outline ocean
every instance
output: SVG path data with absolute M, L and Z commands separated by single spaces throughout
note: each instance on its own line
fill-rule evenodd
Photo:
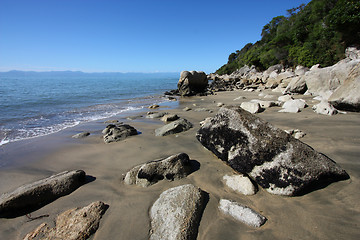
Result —
M 11 71 L 0 73 L 0 145 L 31 138 L 38 137 L 58 132 L 64 129 L 88 122 L 112 117 L 124 113 L 129 113 L 147 107 L 152 104 L 170 101 L 162 94 L 168 90 L 175 89 L 180 73 L 94 73 L 72 72 L 31 72 Z

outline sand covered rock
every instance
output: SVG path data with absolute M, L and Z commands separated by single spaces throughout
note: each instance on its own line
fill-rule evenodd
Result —
M 133 127 L 129 125 L 125 124 L 113 125 L 115 124 L 110 124 L 103 130 L 103 134 L 105 134 L 103 138 L 105 143 L 108 143 L 120 141 L 130 136 L 136 135 L 138 134 L 137 130 Z
M 9 193 L 2 194 L 0 198 L 0 217 L 13 217 L 23 215 L 39 208 L 57 199 L 58 198 L 69 194 L 85 183 L 86 177 L 85 172 L 81 170 L 76 170 L 72 171 L 66 171 L 32 183 L 24 185 Z
M 260 227 L 265 223 L 267 219 L 265 217 L 258 213 L 254 210 L 248 207 L 242 205 L 236 202 L 231 201 L 226 199 L 221 199 L 219 203 L 219 210 L 223 213 L 227 215 L 229 215 L 237 220 L 242 222 L 250 226 L 255 227 Z
M 177 120 L 172 122 L 155 130 L 155 135 L 158 136 L 165 136 L 186 131 L 193 127 L 192 123 L 185 119 L 179 119 Z
M 352 70 L 345 80 L 343 84 L 337 89 L 334 92 L 330 97 L 328 101 L 336 108 L 340 110 L 353 111 L 360 112 L 360 63 L 358 63 Z
M 187 184 L 169 189 L 163 192 L 151 207 L 150 212 L 151 223 L 150 240 L 156 240 L 171 239 L 175 240 L 180 239 L 187 239 L 191 240 L 197 238 L 199 223 L 200 225 L 200 219 L 206 204 L 206 193 L 200 189 L 190 184 Z
M 249 112 L 253 114 L 258 113 L 263 109 L 261 108 L 259 103 L 255 102 L 244 102 L 242 103 L 241 103 L 240 107 Z
M 74 138 L 78 138 L 76 139 L 80 138 L 84 138 L 90 135 L 90 133 L 88 132 L 82 132 L 77 134 L 76 134 L 71 137 Z
M 135 167 L 128 172 L 125 176 L 124 181 L 125 184 L 131 185 L 135 184 L 143 187 L 147 187 L 165 179 L 172 181 L 173 180 L 180 179 L 186 176 L 192 172 L 189 156 L 185 153 L 180 153 L 169 157 L 164 159 L 152 161 Z
M 56 219 L 55 226 L 52 228 L 45 223 L 42 224 L 33 231 L 25 236 L 24 240 L 41 240 L 56 239 L 79 240 L 88 239 L 91 235 L 95 233 L 99 226 L 101 217 L 105 212 L 109 206 L 100 201 L 97 202 L 94 202 L 87 206 L 79 209 L 71 209 L 66 211 L 59 215 Z
M 267 191 L 274 194 L 292 196 L 302 194 L 335 181 L 349 178 L 348 174 L 332 160 L 324 155 L 315 151 L 314 149 L 267 122 L 238 107 L 233 106 L 231 107 L 224 107 L 219 110 L 218 114 L 200 128 L 196 136 L 199 141 L 208 149 L 238 172 L 246 174 Z
M 229 176 L 230 175 L 225 175 L 223 178 L 223 180 L 228 187 L 233 190 L 242 194 L 247 195 L 254 195 L 256 192 L 256 188 L 249 178 L 248 177 L 243 175 L 244 174 L 236 174 Z
M 180 78 L 178 82 L 178 86 L 179 94 L 182 96 L 188 96 L 195 95 L 199 93 L 203 93 L 205 92 L 208 85 L 208 81 L 207 76 L 204 72 L 200 71 L 182 71 L 180 75 Z

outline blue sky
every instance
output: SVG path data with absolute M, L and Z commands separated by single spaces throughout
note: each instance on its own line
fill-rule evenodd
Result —
M 286 14 L 286 10 L 298 6 L 303 3 L 307 4 L 310 0 L 277 0 L 273 1 L 263 0 L 231 1 L 227 0 L 217 1 L 177 0 L 130 0 L 126 1 L 120 0 L 0 0 L 0 71 L 16 70 L 57 71 L 67 70 L 93 72 L 178 72 L 184 70 L 202 70 L 208 73 L 213 72 L 227 62 L 228 55 L 248 43 L 260 40 L 262 27 L 270 21 L 273 17 Z

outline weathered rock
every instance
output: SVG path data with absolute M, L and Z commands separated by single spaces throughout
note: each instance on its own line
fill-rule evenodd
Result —
M 279 106 L 279 102 L 273 101 L 265 101 L 256 99 L 252 99 L 254 100 L 251 100 L 251 102 L 255 102 L 260 104 L 260 107 L 265 109 L 268 108 L 275 106 Z
M 291 108 L 296 107 L 300 109 L 302 109 L 308 106 L 304 100 L 302 99 L 297 99 L 293 100 L 289 100 L 285 102 L 282 106 L 282 108 L 286 109 L 290 109 Z
M 191 111 L 192 109 L 188 107 L 186 107 L 182 110 L 185 111 Z
M 90 133 L 88 132 L 83 132 L 76 134 L 71 137 L 73 138 L 84 138 L 90 135 Z
M 111 125 L 113 124 L 109 125 L 103 130 L 104 136 L 104 142 L 107 143 L 115 142 L 123 140 L 128 137 L 131 136 L 136 135 L 138 134 L 137 130 L 133 127 L 129 125 L 125 124 L 117 125 Z
M 85 172 L 81 170 L 74 171 L 66 171 L 32 183 L 24 185 L 9 193 L 2 194 L 0 198 L 0 217 L 16 217 L 33 211 L 57 199 L 58 198 L 69 194 L 85 183 Z
M 178 83 L 178 89 L 181 96 L 188 96 L 195 95 L 198 93 L 204 93 L 206 90 L 208 83 L 207 76 L 204 72 L 200 71 L 182 71 Z
M 291 129 L 289 130 L 285 130 L 285 132 L 289 134 L 294 137 L 294 138 L 299 139 L 305 136 L 307 134 L 302 131 L 298 129 Z
M 295 75 L 300 76 L 301 76 L 305 75 L 308 70 L 309 72 L 309 68 L 305 67 L 299 65 L 299 66 L 296 67 L 295 71 Z
M 248 207 L 242 205 L 236 202 L 224 199 L 221 199 L 219 203 L 219 210 L 225 214 L 232 216 L 233 218 L 246 224 L 253 227 L 260 227 L 265 223 L 267 219 L 263 216 L 252 209 Z
M 358 63 L 352 70 L 345 80 L 343 84 L 337 89 L 335 91 L 330 97 L 328 101 L 336 108 L 340 110 L 353 111 L 359 112 L 360 110 L 360 63 Z
M 293 100 L 293 98 L 289 95 L 286 95 L 278 97 L 278 101 L 283 102 L 290 101 L 288 100 Z
M 248 177 L 243 175 L 244 174 L 237 174 L 232 176 L 226 175 L 223 178 L 223 179 L 226 185 L 233 190 L 243 194 L 246 195 L 254 195 L 256 192 L 256 188 L 249 178 Z
M 150 239 L 153 240 L 172 239 L 171 240 L 183 239 L 196 240 L 201 217 L 206 204 L 206 193 L 200 189 L 190 184 L 187 184 L 169 189 L 163 192 L 151 207 L 150 212 L 151 224 Z
M 338 113 L 338 111 L 331 105 L 326 101 L 325 102 L 324 100 L 319 103 L 313 106 L 312 108 L 316 113 L 326 115 L 334 115 Z
M 244 102 L 242 103 L 241 103 L 240 107 L 249 112 L 253 114 L 258 113 L 263 109 L 261 108 L 259 103 L 255 102 Z
M 125 184 L 131 185 L 135 184 L 143 187 L 147 187 L 156 183 L 161 180 L 166 179 L 171 181 L 185 177 L 192 172 L 189 156 L 185 153 L 180 153 L 169 157 L 164 159 L 152 161 L 135 167 L 128 172 L 125 176 L 124 181 Z
M 157 118 L 161 118 L 169 113 L 165 112 L 152 112 L 148 114 L 147 114 L 146 118 L 150 118 L 152 119 Z
M 169 122 L 174 121 L 180 118 L 179 117 L 179 116 L 175 114 L 168 114 L 164 115 L 161 119 L 161 121 L 165 122 Z
M 117 120 L 108 120 L 103 123 L 107 124 L 117 124 L 120 122 Z
M 148 107 L 150 109 L 155 109 L 161 107 L 157 104 L 155 104 Z
M 192 123 L 185 119 L 179 119 L 159 128 L 155 129 L 155 135 L 158 136 L 166 136 L 172 134 L 178 133 L 189 130 L 189 129 L 193 127 Z
M 301 111 L 300 108 L 299 108 L 295 106 L 290 106 L 286 108 L 284 108 L 282 109 L 277 112 L 290 113 L 297 113 Z
M 25 236 L 24 240 L 41 240 L 56 239 L 79 240 L 88 239 L 91 235 L 95 233 L 99 226 L 101 217 L 105 212 L 109 206 L 100 201 L 94 202 L 87 206 L 79 209 L 71 209 L 64 212 L 57 217 L 54 228 L 51 228 L 45 223 L 42 224 L 33 231 Z
M 300 77 L 294 77 L 290 82 L 285 89 L 284 94 L 291 93 L 296 93 L 303 94 L 307 91 L 307 87 L 305 79 Z
M 222 107 L 217 115 L 201 127 L 197 133 L 196 137 L 203 145 L 217 156 L 228 164 L 235 170 L 249 176 L 262 187 L 271 193 L 275 194 L 292 196 L 302 194 L 335 181 L 349 178 L 348 174 L 329 158 L 324 155 L 317 152 L 309 146 L 294 138 L 288 134 L 263 120 L 249 113 L 240 107 Z

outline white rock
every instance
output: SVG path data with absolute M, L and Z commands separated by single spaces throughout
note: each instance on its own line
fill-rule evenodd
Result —
M 233 190 L 241 193 L 245 195 L 253 195 L 256 193 L 256 189 L 255 187 L 249 178 L 241 174 L 231 175 L 233 176 L 225 175 L 223 178 L 223 179 L 226 185 Z
M 290 100 L 294 100 L 293 99 L 290 95 L 286 95 L 278 97 L 278 101 L 285 102 Z
M 236 202 L 224 199 L 221 199 L 219 203 L 219 210 L 225 214 L 232 216 L 233 218 L 246 224 L 253 227 L 259 227 L 263 225 L 266 221 L 267 219 L 263 216 L 252 209 L 248 207 L 242 205 Z
M 297 107 L 287 107 L 289 108 L 284 108 L 278 111 L 279 112 L 292 113 L 296 113 L 300 112 L 300 109 Z
M 254 100 L 251 100 L 251 102 L 255 102 L 260 104 L 261 108 L 267 108 L 275 106 L 278 106 L 279 105 L 278 102 L 272 101 L 265 101 L 256 99 L 252 99 Z
M 224 106 L 224 103 L 220 102 L 216 104 L 218 106 L 216 107 L 220 107 Z
M 322 100 L 319 104 L 313 106 L 312 108 L 316 113 L 326 115 L 334 115 L 338 113 L 338 111 L 330 104 L 326 101 Z
M 253 114 L 258 113 L 261 109 L 260 105 L 258 104 L 260 103 L 250 102 L 244 102 L 242 103 L 241 103 L 240 107 L 249 112 Z
M 307 107 L 307 106 L 306 102 L 302 99 L 294 99 L 296 100 L 291 100 L 287 101 L 283 104 L 282 108 L 292 108 L 296 107 L 300 109 L 302 109 L 306 107 Z
M 240 97 L 235 98 L 234 101 L 238 100 L 242 100 L 247 98 L 243 96 L 238 96 Z

